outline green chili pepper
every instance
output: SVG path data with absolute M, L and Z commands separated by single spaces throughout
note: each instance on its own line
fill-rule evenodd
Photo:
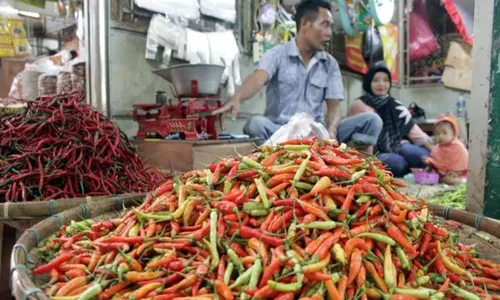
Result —
M 441 300 L 445 299 L 445 297 L 444 293 L 440 292 L 439 292 L 435 294 L 430 297 L 429 300 Z
M 411 270 L 411 267 L 410 262 L 404 251 L 401 247 L 397 246 L 396 249 L 396 251 L 397 255 L 401 262 L 401 267 L 406 270 Z
M 248 213 L 252 216 L 259 217 L 270 215 L 269 214 L 269 210 L 265 209 L 261 209 L 259 210 L 253 210 Z
M 210 247 L 210 251 L 212 256 L 211 267 L 213 269 L 217 267 L 219 263 L 219 255 L 217 249 L 217 229 L 218 215 L 217 211 L 213 210 L 212 210 L 210 214 L 210 244 L 209 242 Z
M 292 182 L 294 183 L 299 182 L 299 181 L 302 177 L 307 167 L 307 165 L 310 159 L 310 153 L 307 153 L 308 155 L 306 159 L 302 162 L 294 177 Z M 311 188 L 312 190 L 312 185 Z
M 322 283 L 323 282 L 319 282 L 315 284 L 314 284 L 310 290 L 306 293 L 306 297 L 310 297 L 314 295 L 319 289 Z
M 362 195 L 357 199 L 354 201 L 359 204 L 363 204 L 371 200 L 371 196 L 367 195 Z
M 256 289 L 258 284 L 259 280 L 262 270 L 262 264 L 261 259 L 257 259 L 252 267 L 253 270 L 248 284 L 247 289 Z M 245 293 L 243 293 L 240 299 L 245 300 L 245 299 L 249 299 L 249 295 Z
M 287 162 L 287 163 L 275 166 L 274 167 L 278 169 L 283 168 L 289 167 L 295 165 L 295 162 L 294 161 L 291 161 Z
M 313 188 L 313 185 L 308 183 L 296 181 L 297 182 L 293 182 L 293 186 L 297 187 L 296 188 L 304 190 L 309 191 Z
M 224 275 L 224 282 L 225 284 L 229 284 L 231 277 L 232 274 L 234 269 L 234 264 L 233 262 L 229 262 L 227 265 Z
M 391 246 L 395 246 L 396 244 L 396 242 L 391 238 L 387 236 L 381 234 L 371 233 L 362 233 L 355 236 L 356 237 L 362 238 L 363 237 L 370 238 L 379 242 L 381 242 L 387 244 Z
M 245 202 L 243 206 L 243 211 L 248 213 L 255 210 L 264 210 L 265 208 L 263 203 L 261 202 Z
M 397 294 L 401 294 L 415 297 L 416 298 L 423 299 L 427 299 L 439 292 L 435 290 L 427 288 L 411 289 L 403 288 L 395 288 L 395 293 Z
M 148 213 L 144 213 L 140 211 L 135 208 L 133 208 L 134 213 L 138 216 L 138 218 L 142 220 L 147 219 L 153 219 L 157 221 L 158 222 L 169 221 L 174 219 L 178 219 L 182 216 L 187 205 L 192 200 L 187 200 L 182 203 L 173 214 L 168 213 L 162 214 L 158 213 L 152 214 Z
M 354 182 L 356 181 L 366 174 L 366 170 L 363 170 L 356 172 L 351 175 L 350 182 Z
M 341 244 L 336 243 L 333 247 L 332 250 L 336 260 L 342 264 L 342 265 L 346 265 L 347 263 L 346 253 L 340 245 Z
M 124 281 L 123 280 L 123 275 L 128 272 L 129 268 L 129 266 L 125 263 L 120 263 L 120 264 L 117 269 L 118 277 L 120 282 Z
M 297 277 L 297 282 L 285 284 L 286 283 L 280 283 L 273 280 L 269 280 L 267 284 L 274 290 L 281 292 L 295 292 L 301 289 L 303 284 L 304 276 L 302 272 L 302 268 L 299 263 L 297 259 L 291 259 L 293 260 L 295 264 L 293 269 Z
M 248 166 L 257 169 L 263 169 L 262 165 L 254 160 L 249 158 L 250 157 L 245 156 L 243 157 L 242 158 L 242 162 Z
M 333 283 L 337 284 L 340 280 L 341 276 L 339 272 L 335 272 L 337 273 L 334 273 L 330 276 L 333 282 Z
M 480 300 L 480 297 L 475 294 L 468 291 L 464 290 L 453 284 L 450 284 L 451 288 L 454 293 L 460 297 L 464 298 L 466 300 Z
M 271 207 L 271 203 L 268 198 L 266 192 L 264 184 L 260 179 L 254 179 L 255 184 L 256 184 L 259 195 L 265 208 L 267 209 Z
M 281 190 L 278 195 L 280 199 L 286 199 L 286 192 L 285 190 Z
M 338 208 L 331 208 L 330 210 L 329 208 L 328 214 L 334 216 L 336 216 L 340 214 L 346 212 Z
M 225 195 L 230 193 L 232 186 L 232 182 L 229 180 L 225 180 L 224 183 L 224 187 L 223 192 Z
M 430 276 L 430 280 L 434 283 L 444 283 L 446 279 L 444 276 L 436 273 L 430 273 L 429 276 Z
M 285 145 L 284 144 L 283 149 L 290 151 L 303 151 L 307 150 L 311 148 L 311 145 Z
M 297 224 L 297 228 L 319 229 L 322 230 L 330 230 L 336 228 L 338 224 L 334 221 L 315 221 L 305 224 L 305 223 L 298 225 Z
M 235 288 L 246 284 L 249 282 L 253 272 L 255 264 L 254 265 L 248 269 L 238 277 L 235 281 L 230 287 L 230 289 L 234 289 Z
M 416 283 L 417 288 L 418 286 L 422 286 L 426 284 L 430 281 L 430 276 L 426 275 L 425 275 L 423 276 L 422 276 L 418 278 L 417 277 Z
M 204 170 L 205 174 L 206 172 L 207 183 L 208 185 L 212 185 L 213 183 L 213 179 L 212 181 L 213 175 L 213 173 L 208 169 Z
M 270 175 L 266 173 L 262 170 L 257 170 L 257 172 L 261 178 L 262 180 L 267 181 L 269 180 L 270 176 Z
M 229 248 L 227 249 L 227 253 L 232 263 L 241 271 L 245 270 L 243 264 L 241 260 L 233 249 Z
M 78 300 L 88 300 L 93 299 L 102 292 L 102 288 L 101 284 L 95 284 L 84 292 L 78 297 Z

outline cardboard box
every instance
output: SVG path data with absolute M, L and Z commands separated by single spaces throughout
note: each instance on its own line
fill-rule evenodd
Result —
M 472 67 L 471 46 L 457 42 L 451 42 L 447 57 L 445 61 L 445 68 L 442 79 L 443 83 L 447 87 L 470 92 L 472 88 Z

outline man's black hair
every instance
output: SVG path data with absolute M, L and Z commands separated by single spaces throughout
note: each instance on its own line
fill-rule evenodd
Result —
M 295 18 L 297 33 L 300 29 L 300 23 L 303 18 L 305 18 L 313 23 L 315 21 L 318 15 L 320 8 L 324 8 L 330 11 L 331 9 L 331 5 L 329 1 L 323 0 L 302 0 L 296 7 L 296 11 Z

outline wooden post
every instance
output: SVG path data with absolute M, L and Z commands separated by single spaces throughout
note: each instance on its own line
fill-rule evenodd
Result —
M 500 28 L 492 25 L 500 21 L 500 6 L 495 4 L 494 0 L 476 1 L 475 12 L 475 19 L 473 57 L 473 82 L 471 98 L 468 104 L 471 119 L 470 132 L 470 154 L 469 161 L 467 209 L 472 212 L 485 215 L 493 218 L 500 219 L 500 96 L 500 50 L 499 46 L 500 36 Z

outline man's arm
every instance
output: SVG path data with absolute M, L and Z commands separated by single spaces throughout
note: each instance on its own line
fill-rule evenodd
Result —
M 238 90 L 220 109 L 216 110 L 212 113 L 214 115 L 223 113 L 229 111 L 231 114 L 233 120 L 235 120 L 240 109 L 240 102 L 252 98 L 275 74 L 278 68 L 279 55 L 282 50 L 282 46 L 278 46 L 266 52 L 255 71 L 245 79 L 243 83 Z
M 341 120 L 340 107 L 340 100 L 338 99 L 328 99 L 326 100 L 327 104 L 327 129 L 332 139 L 337 139 L 337 129 L 339 124 Z
M 325 95 L 325 97 L 327 104 L 327 121 L 328 131 L 330 134 L 330 138 L 337 139 L 337 129 L 339 124 L 341 120 L 340 111 L 340 101 L 344 99 L 344 90 L 339 66 L 336 60 L 332 59 L 329 69 L 328 74 L 328 83 Z
M 257 69 L 249 76 L 245 79 L 243 83 L 233 97 L 236 97 L 239 101 L 243 101 L 247 100 L 251 98 L 266 84 L 269 79 L 269 75 L 268 72 L 262 69 Z

